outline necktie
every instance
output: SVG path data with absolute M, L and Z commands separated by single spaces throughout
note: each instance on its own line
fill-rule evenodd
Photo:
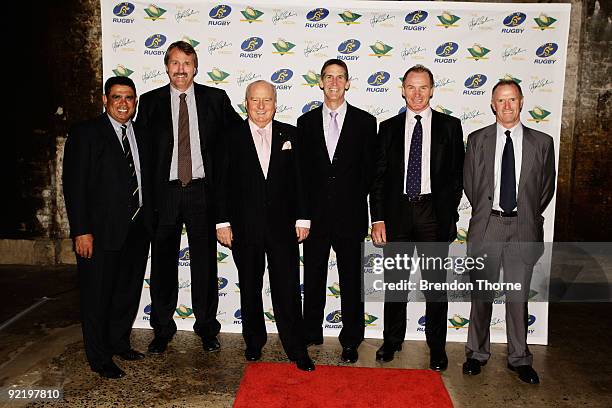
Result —
M 500 206 L 504 212 L 509 213 L 515 209 L 517 204 L 516 193 L 515 157 L 514 156 L 513 142 L 510 136 L 511 132 L 507 129 L 505 132 L 506 140 L 502 156 L 500 192 Z
M 408 164 L 406 172 L 406 192 L 409 198 L 414 198 L 421 193 L 421 188 L 422 144 L 423 132 L 420 115 L 414 115 L 417 122 L 414 127 L 411 139 Z
M 333 161 L 333 158 L 336 147 L 337 146 L 340 134 L 339 126 L 337 121 L 337 117 L 338 113 L 336 112 L 330 112 L 331 120 L 329 127 L 327 141 L 327 148 L 330 161 Z
M 270 142 L 266 134 L 265 129 L 257 129 L 258 137 L 257 136 L 258 144 L 258 151 L 259 161 L 263 172 L 266 179 L 268 171 L 270 158 Z
M 127 135 L 127 128 L 126 124 L 121 126 L 122 134 L 122 143 L 125 156 L 127 162 L 130 170 L 130 174 L 129 187 L 131 192 L 130 201 L 130 206 L 133 210 L 132 214 L 131 219 L 134 220 L 140 209 L 139 190 L 138 182 L 132 153 Z
M 186 94 L 182 93 L 180 96 L 178 128 L 178 178 L 184 186 L 192 180 L 192 167 L 190 142 L 189 123 L 189 115 L 186 100 Z

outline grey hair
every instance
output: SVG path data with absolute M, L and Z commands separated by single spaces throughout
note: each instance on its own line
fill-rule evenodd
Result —
M 271 83 L 267 81 L 263 80 L 257 80 L 248 84 L 246 88 L 245 95 L 245 101 L 248 100 L 249 90 L 250 92 L 251 87 L 257 84 L 264 83 L 270 86 L 273 90 L 274 99 L 275 105 L 277 101 L 277 91 L 275 86 Z

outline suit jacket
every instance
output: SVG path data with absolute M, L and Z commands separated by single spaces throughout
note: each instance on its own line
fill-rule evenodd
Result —
M 147 141 L 150 149 L 153 176 L 153 211 L 157 213 L 164 202 L 167 192 L 174 141 L 172 118 L 170 84 L 143 94 L 140 98 L 137 120 L 138 125 L 147 131 Z M 211 182 L 214 177 L 214 161 L 224 149 L 225 137 L 228 130 L 241 121 L 240 116 L 235 112 L 225 91 L 218 89 L 194 83 L 194 87 L 202 156 L 204 164 L 205 178 Z M 214 190 L 210 188 L 212 183 L 207 183 L 206 190 L 207 202 L 214 202 Z
M 374 159 L 372 152 L 376 142 L 376 119 L 367 112 L 348 104 L 339 140 L 332 161 L 330 161 L 326 146 L 323 126 L 322 107 L 317 108 L 302 115 L 297 122 L 301 151 L 304 177 L 307 191 L 308 205 L 311 215 L 311 226 L 310 237 L 324 236 L 332 234 L 345 238 L 363 240 L 368 232 L 367 196 L 370 190 L 373 177 L 371 170 Z
M 459 217 L 457 210 L 462 196 L 462 172 L 464 156 L 464 148 L 461 123 L 457 118 L 432 110 L 431 129 L 431 148 L 430 159 L 431 193 L 438 226 L 438 240 L 452 242 L 456 237 L 456 223 Z M 405 160 L 405 133 L 406 111 L 381 123 L 379 130 L 379 142 L 377 150 L 376 178 L 374 190 L 370 196 L 371 221 L 384 221 L 388 240 L 393 240 L 399 226 L 403 222 L 401 208 L 404 193 L 406 165 Z
M 261 168 L 249 124 L 247 119 L 233 129 L 228 135 L 228 147 L 218 174 L 217 189 L 217 223 L 230 222 L 236 243 L 240 244 L 262 242 L 265 231 L 281 242 L 297 241 L 295 230 L 296 219 L 308 219 L 298 153 L 297 129 L 293 126 L 276 121 L 272 121 L 272 141 L 268 173 L 266 179 Z
M 63 189 L 70 229 L 70 237 L 86 234 L 93 234 L 95 242 L 101 244 L 104 250 L 119 250 L 125 242 L 134 209 L 130 207 L 131 190 L 130 181 L 131 170 L 125 157 L 121 143 L 107 115 L 103 114 L 98 117 L 75 125 L 71 129 L 65 146 L 63 165 Z M 147 199 L 150 188 L 150 174 L 148 164 L 148 153 L 144 147 L 144 133 L 136 126 L 134 130 L 136 138 L 141 169 L 141 186 L 143 201 L 142 212 L 150 204 Z
M 519 227 L 519 242 L 543 242 L 543 225 L 544 219 L 542 214 L 553 197 L 555 189 L 555 164 L 553 139 L 548 135 L 539 131 L 523 126 L 523 140 L 522 161 L 517 198 L 517 215 Z M 494 166 L 497 131 L 496 123 L 469 134 L 464 169 L 464 186 L 466 195 L 472 207 L 472 214 L 469 225 L 468 236 L 468 246 L 474 248 L 474 243 L 482 241 L 490 219 L 493 202 L 494 188 Z

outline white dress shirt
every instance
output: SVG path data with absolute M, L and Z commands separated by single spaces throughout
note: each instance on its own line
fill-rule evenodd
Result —
M 139 158 L 138 146 L 137 145 L 132 122 L 130 119 L 125 125 L 127 126 L 126 131 L 127 136 L 134 164 L 137 180 L 139 191 L 139 205 L 142 206 L 141 170 Z M 117 135 L 120 145 L 123 151 L 122 132 L 122 124 L 115 120 L 109 115 L 107 115 Z
M 195 98 L 194 85 L 192 84 L 185 92 L 181 92 L 170 85 L 172 120 L 174 143 L 170 171 L 169 180 L 178 180 L 178 127 L 179 117 L 180 95 L 186 93 L 186 102 L 188 110 L 189 121 L 190 144 L 192 167 L 192 179 L 205 178 L 204 166 L 201 149 L 198 121 L 197 107 Z
M 423 132 L 422 141 L 421 168 L 421 189 L 420 194 L 431 194 L 431 179 L 430 172 L 431 166 L 430 162 L 431 152 L 431 127 L 432 115 L 431 108 L 428 107 L 420 113 L 413 112 L 409 109 L 406 110 L 406 114 L 405 133 L 404 137 L 405 141 L 404 159 L 405 159 L 403 192 L 406 194 L 406 177 L 409 160 L 410 147 L 413 130 L 417 122 L 415 118 L 417 114 L 421 116 L 421 123 Z
M 492 210 L 503 211 L 499 204 L 500 196 L 501 174 L 501 165 L 503 152 L 506 141 L 505 130 L 511 130 L 510 138 L 512 139 L 515 163 L 516 197 L 518 202 L 518 187 L 520 178 L 522 161 L 523 127 L 520 121 L 517 125 L 510 129 L 504 128 L 501 124 L 497 123 L 497 127 L 494 169 L 494 193 Z

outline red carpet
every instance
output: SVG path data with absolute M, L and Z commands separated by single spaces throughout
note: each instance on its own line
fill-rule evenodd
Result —
M 307 373 L 298 370 L 293 364 L 275 363 L 251 363 L 247 365 L 234 405 L 235 408 L 258 407 L 272 408 L 331 407 L 349 407 L 353 408 L 366 407 L 420 407 L 443 408 L 453 406 L 439 373 L 427 370 L 341 367 L 317 365 L 315 372 Z

